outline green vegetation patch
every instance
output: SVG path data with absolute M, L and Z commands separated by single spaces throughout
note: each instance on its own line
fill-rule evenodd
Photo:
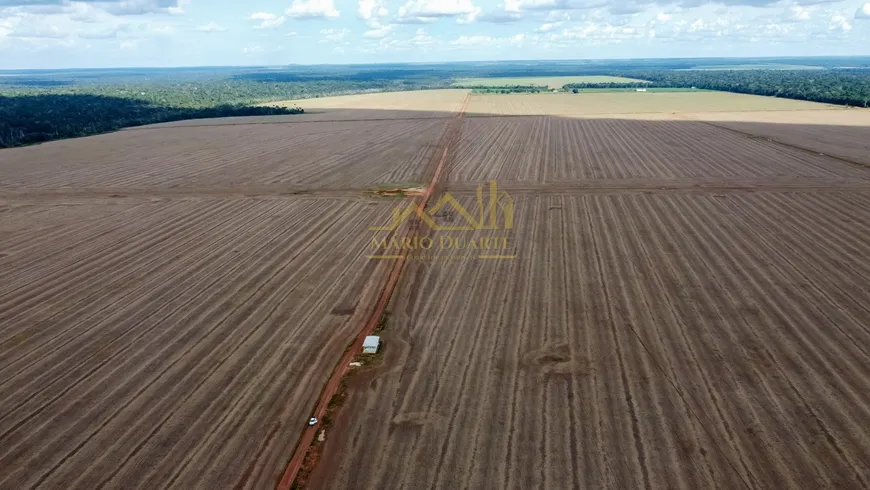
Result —
M 636 92 L 638 88 L 581 88 L 577 89 L 568 89 L 567 91 L 575 93 L 600 93 L 623 92 Z M 646 92 L 708 92 L 712 90 L 692 88 L 670 87 L 672 88 L 664 87 L 660 87 L 658 88 L 646 88 Z
M 690 69 L 692 70 L 720 71 L 723 70 L 825 70 L 823 66 L 802 65 L 790 64 L 766 63 L 761 63 L 757 64 L 746 64 L 724 65 L 715 65 L 697 66 Z

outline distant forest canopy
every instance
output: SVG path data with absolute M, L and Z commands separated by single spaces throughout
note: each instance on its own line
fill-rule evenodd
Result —
M 301 109 L 286 109 L 257 106 L 275 101 L 359 93 L 447 88 L 457 79 L 480 78 L 578 76 L 586 75 L 619 76 L 652 81 L 646 87 L 688 88 L 692 87 L 859 106 L 870 106 L 870 57 L 805 57 L 799 58 L 705 59 L 667 59 L 485 62 L 257 67 L 128 68 L 120 69 L 12 70 L 0 71 L 0 148 L 70 137 L 89 135 L 138 125 L 192 118 L 299 113 Z M 535 85 L 500 86 L 475 85 L 472 90 L 491 93 L 547 91 L 547 87 Z M 636 84 L 572 84 L 564 88 L 632 88 Z M 790 68 L 786 70 L 770 70 L 774 66 Z M 813 70 L 797 70 L 801 67 L 821 68 Z
M 737 70 L 637 71 L 625 72 L 625 76 L 647 80 L 650 83 L 573 83 L 564 85 L 563 90 L 570 91 L 586 89 L 649 88 L 692 88 L 796 99 L 833 104 L 863 107 L 870 107 L 870 70 L 850 70 L 799 71 L 783 70 Z
M 191 119 L 240 116 L 295 114 L 305 112 L 300 108 L 288 108 L 223 104 L 209 107 L 174 107 L 153 105 L 136 99 L 84 94 L 43 94 L 39 95 L 0 96 L 0 149 L 66 138 L 84 136 L 118 130 L 123 128 L 155 123 Z
M 772 96 L 833 104 L 863 107 L 870 107 L 870 70 L 844 69 L 840 70 L 757 70 L 661 71 L 630 71 L 632 77 L 645 79 L 652 82 L 648 87 L 670 87 L 707 89 L 757 95 Z

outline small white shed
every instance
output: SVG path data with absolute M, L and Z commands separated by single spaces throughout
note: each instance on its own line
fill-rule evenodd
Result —
M 363 346 L 363 353 L 370 354 L 377 353 L 379 345 L 379 336 L 367 336 L 364 341 Z

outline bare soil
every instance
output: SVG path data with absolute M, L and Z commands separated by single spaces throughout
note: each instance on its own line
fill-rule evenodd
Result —
M 421 119 L 412 121 L 324 122 L 229 125 L 211 125 L 192 127 L 148 127 L 3 151 L 0 190 L 111 189 L 115 191 L 153 189 L 243 190 L 252 187 L 270 187 L 274 192 L 283 189 L 359 189 L 387 183 L 412 182 L 419 178 L 447 124 L 445 119 Z
M 727 112 L 691 114 L 690 118 L 703 121 L 740 132 L 829 155 L 843 158 L 870 167 L 870 109 L 860 109 L 854 108 L 847 110 L 813 111 L 788 113 L 784 112 Z
M 427 108 L 411 96 L 384 110 L 337 102 L 307 120 L 282 117 L 157 126 L 0 152 L 0 488 L 272 488 L 282 476 L 331 373 L 374 309 L 392 264 L 370 259 L 371 225 L 387 225 L 401 199 L 378 197 L 370 191 L 438 180 L 431 161 L 446 161 L 433 203 L 447 191 L 473 210 L 477 186 L 493 178 L 515 201 L 515 225 L 502 258 L 481 260 L 479 251 L 448 249 L 445 260 L 424 260 L 422 251 L 411 251 L 388 308 L 391 315 L 381 365 L 350 378 L 345 400 L 310 466 L 309 488 L 860 488 L 870 486 L 870 397 L 866 388 L 870 380 L 870 171 L 860 158 L 868 126 L 854 110 L 811 110 L 819 105 L 745 96 L 694 99 L 671 93 L 644 107 L 633 94 L 596 94 L 578 106 L 544 106 L 532 96 L 472 96 L 468 113 L 519 114 L 545 110 L 565 116 L 459 118 L 452 94 Z M 431 238 L 499 238 L 506 230 L 435 232 Z M 445 208 L 435 216 L 443 224 L 457 224 L 457 213 Z
M 267 488 L 276 482 L 337 356 L 354 336 L 372 293 L 369 283 L 383 265 L 366 260 L 365 232 L 370 223 L 388 219 L 391 204 L 348 200 L 289 198 L 282 199 L 130 201 L 95 214 L 93 205 L 6 205 L 0 219 L 0 270 L 0 380 L 3 395 L 0 407 L 0 482 L 1 488 L 152 488 L 170 486 L 181 488 Z
M 403 350 L 382 374 L 352 394 L 354 409 L 345 412 L 344 431 L 327 440 L 326 451 L 338 454 L 312 478 L 312 488 L 855 488 L 868 485 L 870 434 L 864 422 L 870 413 L 868 345 L 870 340 L 868 299 L 870 210 L 870 190 L 834 192 L 587 195 L 580 189 L 543 197 L 516 197 L 515 260 L 412 261 L 392 306 L 391 335 L 402 339 Z M 500 232 L 464 232 L 467 237 Z

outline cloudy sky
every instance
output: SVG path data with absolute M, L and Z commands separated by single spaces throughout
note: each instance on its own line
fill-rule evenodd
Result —
M 294 63 L 364 63 L 368 62 L 663 57 L 823 55 L 870 55 L 870 2 L 860 1 L 802 0 L 685 0 L 674 2 L 667 0 L 119 0 L 90 1 L 44 0 L 0 0 L 0 69 L 29 68 L 148 66 L 267 65 Z

